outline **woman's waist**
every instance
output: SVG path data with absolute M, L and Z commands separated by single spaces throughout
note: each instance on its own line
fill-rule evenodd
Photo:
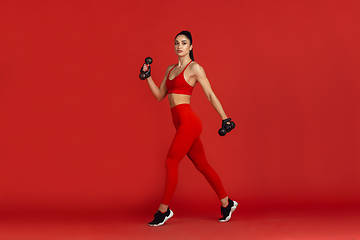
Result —
M 170 108 L 172 108 L 178 105 L 183 104 L 190 104 L 190 100 L 191 96 L 189 95 L 179 94 L 171 93 L 173 94 L 168 94 L 169 104 L 170 104 Z

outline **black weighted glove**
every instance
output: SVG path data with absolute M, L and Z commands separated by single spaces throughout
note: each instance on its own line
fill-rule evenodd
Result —
M 149 69 L 145 72 L 144 70 L 143 72 L 143 66 L 141 67 L 140 72 L 139 78 L 142 80 L 144 80 L 151 76 L 151 69 L 150 65 L 153 61 L 151 57 L 147 57 L 145 60 L 145 64 L 149 65 L 148 68 Z
M 231 118 L 226 119 L 222 120 L 222 126 L 219 130 L 218 133 L 220 136 L 224 136 L 233 129 L 235 128 L 235 124 L 232 120 L 231 122 Z

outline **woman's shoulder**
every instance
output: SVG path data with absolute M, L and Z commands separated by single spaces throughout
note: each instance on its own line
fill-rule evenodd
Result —
M 189 68 L 191 66 L 192 67 L 196 66 L 200 66 L 200 64 L 194 61 L 190 61 L 192 62 L 189 64 Z
M 176 64 L 171 64 L 173 65 L 169 65 L 166 70 L 166 73 L 169 73 L 170 71 Z
M 167 71 L 171 70 L 176 64 L 171 64 L 173 65 L 169 65 L 166 70 Z
M 199 72 L 200 71 L 204 71 L 203 67 L 198 63 L 194 61 L 193 61 L 189 64 L 189 68 L 191 69 L 191 71 Z

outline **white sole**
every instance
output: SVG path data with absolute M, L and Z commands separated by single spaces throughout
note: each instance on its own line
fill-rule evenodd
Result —
M 219 220 L 219 222 L 228 222 L 231 218 L 232 214 L 236 209 L 238 205 L 239 204 L 235 201 L 233 201 L 234 205 L 234 206 L 231 207 L 231 210 L 228 217 L 224 220 Z
M 168 217 L 165 217 L 164 221 L 156 225 L 157 224 L 151 224 L 153 225 L 148 224 L 148 226 L 156 227 L 157 226 L 161 226 L 174 215 L 172 211 L 170 209 L 170 213 Z

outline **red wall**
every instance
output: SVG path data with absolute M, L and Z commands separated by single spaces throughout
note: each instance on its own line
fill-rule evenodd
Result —
M 156 82 L 160 84 L 167 66 L 177 61 L 173 48 L 173 38 L 180 30 L 190 30 L 193 35 L 195 60 L 203 66 L 212 85 L 227 113 L 237 124 L 237 128 L 225 137 L 219 137 L 220 118 L 207 101 L 200 87 L 195 88 L 191 104 L 203 121 L 204 127 L 202 138 L 209 161 L 219 174 L 230 196 L 238 200 L 244 207 L 314 205 L 322 204 L 356 206 L 360 201 L 360 177 L 359 146 L 360 142 L 359 23 L 356 1 L 176 1 L 19 1 L 0 1 L 0 207 L 2 211 L 54 209 L 107 210 L 120 209 L 140 203 L 148 209 L 154 210 L 161 200 L 164 183 L 164 159 L 174 134 L 167 98 L 159 104 L 153 97 L 146 83 L 138 79 L 139 69 L 147 55 L 153 57 L 152 73 Z M 186 207 L 191 204 L 184 202 L 196 196 L 196 201 L 217 204 L 216 196 L 203 178 L 194 168 L 187 158 L 180 163 L 180 180 L 172 205 Z

